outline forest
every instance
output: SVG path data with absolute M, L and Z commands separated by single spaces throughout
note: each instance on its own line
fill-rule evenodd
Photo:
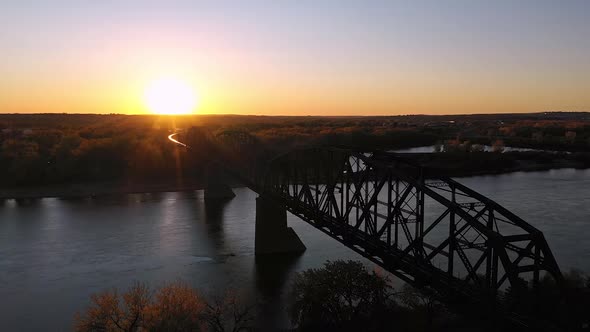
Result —
M 214 135 L 227 131 L 242 131 L 254 136 L 271 151 L 280 152 L 299 146 L 316 145 L 332 145 L 347 146 L 368 150 L 392 150 L 412 147 L 436 145 L 444 153 L 412 156 L 420 162 L 437 169 L 445 174 L 457 176 L 518 170 L 569 167 L 586 168 L 590 163 L 590 113 L 539 113 L 530 114 L 451 115 L 439 116 L 424 115 L 369 117 L 314 117 L 207 115 L 175 116 L 99 114 L 0 114 L 0 183 L 3 188 L 26 188 L 35 186 L 118 181 L 142 183 L 148 181 L 174 181 L 181 174 L 186 179 L 202 180 L 207 158 L 194 149 L 189 153 L 173 145 L 166 137 L 171 133 L 185 131 L 193 127 L 199 127 Z M 549 153 L 541 151 L 496 154 L 482 152 L 482 145 L 496 146 L 499 153 L 506 146 L 553 151 Z

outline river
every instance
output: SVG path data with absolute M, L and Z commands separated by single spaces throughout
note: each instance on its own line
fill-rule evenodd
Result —
M 294 272 L 313 267 L 319 267 L 328 259 L 360 259 L 360 256 L 293 216 L 289 216 L 289 224 L 294 228 L 309 249 L 299 257 L 264 260 L 255 259 L 254 252 L 255 193 L 245 188 L 237 188 L 235 198 L 224 205 L 204 206 L 203 191 L 121 195 L 72 200 L 50 198 L 21 202 L 10 200 L 0 201 L 0 321 L 5 331 L 48 331 L 71 330 L 73 315 L 88 306 L 90 294 L 112 287 L 124 289 L 139 280 L 156 287 L 168 281 L 183 280 L 209 294 L 217 294 L 226 289 L 233 289 L 247 299 L 260 303 L 261 325 L 286 326 L 287 320 L 280 297 Z M 548 171 L 462 178 L 458 180 L 495 200 L 543 231 L 562 269 L 578 268 L 590 274 L 590 170 L 561 169 Z
M 429 146 L 422 146 L 403 149 L 392 150 L 392 152 L 403 153 L 432 153 L 436 152 L 436 145 L 431 145 Z M 565 151 L 545 150 L 528 148 L 514 147 L 507 146 L 502 148 L 501 152 L 537 152 L 560 153 L 564 153 L 569 154 L 572 152 Z M 484 152 L 490 152 L 494 151 L 494 147 L 487 145 L 480 145 Z

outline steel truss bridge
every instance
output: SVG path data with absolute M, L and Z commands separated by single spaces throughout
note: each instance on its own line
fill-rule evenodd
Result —
M 542 276 L 547 275 L 560 282 L 562 277 L 559 267 L 542 233 L 538 230 L 494 201 L 450 178 L 432 176 L 423 168 L 393 154 L 379 151 L 370 153 L 335 147 L 318 147 L 297 149 L 272 158 L 261 152 L 252 136 L 244 140 L 244 133 L 219 134 L 215 140 L 225 167 L 260 195 L 269 198 L 306 222 L 402 279 L 416 286 L 427 286 L 437 291 L 447 303 L 478 311 L 491 311 L 506 318 L 515 325 L 533 328 L 527 320 L 503 309 L 497 300 L 499 290 L 522 285 L 522 279 L 529 280 L 536 286 Z

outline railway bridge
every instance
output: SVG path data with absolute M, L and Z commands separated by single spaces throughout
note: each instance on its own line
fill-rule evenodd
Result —
M 534 323 L 502 308 L 497 300 L 500 290 L 521 285 L 523 280 L 530 280 L 535 287 L 546 274 L 560 282 L 562 275 L 543 233 L 496 202 L 450 178 L 436 176 L 423 167 L 411 163 L 395 154 L 381 151 L 362 151 L 340 147 L 312 147 L 296 149 L 279 155 L 273 155 L 264 150 L 254 137 L 242 132 L 224 132 L 208 139 L 217 166 L 233 175 L 258 194 L 256 217 L 256 254 L 263 254 L 305 250 L 304 246 L 294 232 L 287 227 L 286 216 L 287 211 L 407 282 L 419 287 L 427 286 L 435 290 L 447 303 L 480 313 L 492 313 L 509 321 L 514 326 L 537 329 Z

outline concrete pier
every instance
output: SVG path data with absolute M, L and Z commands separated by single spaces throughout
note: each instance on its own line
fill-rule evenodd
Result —
M 207 170 L 207 183 L 204 192 L 204 197 L 205 201 L 215 202 L 216 201 L 225 201 L 234 198 L 235 194 L 232 190 L 230 186 L 224 181 L 227 177 L 227 175 L 213 165 L 210 165 Z
M 285 208 L 261 196 L 256 199 L 256 214 L 255 237 L 255 251 L 256 255 L 288 253 L 301 253 L 307 249 L 293 229 L 287 226 L 287 216 Z
M 208 183 L 204 191 L 204 197 L 205 201 L 213 201 L 228 200 L 236 196 L 232 190 L 227 184 L 223 183 Z

